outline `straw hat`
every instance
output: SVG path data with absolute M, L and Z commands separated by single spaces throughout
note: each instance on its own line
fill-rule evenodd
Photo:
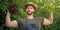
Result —
M 36 10 L 38 7 L 37 5 L 32 2 L 29 2 L 23 6 L 23 9 L 26 9 L 27 6 L 34 6 L 32 7 Z

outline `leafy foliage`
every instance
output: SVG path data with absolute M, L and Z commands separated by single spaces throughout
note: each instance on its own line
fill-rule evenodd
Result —
M 39 17 L 41 17 L 48 18 L 49 14 L 51 11 L 54 12 L 54 21 L 52 25 L 46 26 L 42 26 L 42 30 L 60 30 L 60 23 L 59 25 L 60 21 L 60 0 L 0 0 L 0 29 L 3 30 L 3 28 L 6 28 L 5 25 L 4 26 L 5 22 L 6 14 L 7 12 L 9 7 L 8 6 L 12 4 L 16 4 L 18 7 L 18 13 L 16 14 L 11 14 L 11 18 L 12 20 L 15 19 L 16 20 L 20 18 L 25 18 L 26 16 L 26 14 L 22 7 L 22 6 L 28 2 L 32 2 L 38 5 L 38 8 L 34 14 L 34 16 Z M 11 30 L 17 30 L 15 29 L 9 29 Z M 37 14 L 37 15 L 36 16 L 36 14 Z M 10 28 L 7 28 L 8 29 Z

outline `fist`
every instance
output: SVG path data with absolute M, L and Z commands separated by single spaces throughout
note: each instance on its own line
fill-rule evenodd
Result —
M 14 14 L 16 14 L 18 10 L 18 8 L 16 4 L 11 4 L 13 5 L 10 5 L 8 9 L 9 11 L 9 13 Z

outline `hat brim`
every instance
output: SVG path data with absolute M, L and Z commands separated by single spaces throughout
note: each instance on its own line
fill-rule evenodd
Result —
M 33 4 L 27 4 L 23 6 L 23 9 L 26 9 L 27 6 L 33 6 L 33 7 L 35 10 L 39 7 L 37 5 Z

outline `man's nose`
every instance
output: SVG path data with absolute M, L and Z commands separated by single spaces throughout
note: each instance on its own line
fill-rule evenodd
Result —
M 29 9 L 28 11 L 30 11 Z

